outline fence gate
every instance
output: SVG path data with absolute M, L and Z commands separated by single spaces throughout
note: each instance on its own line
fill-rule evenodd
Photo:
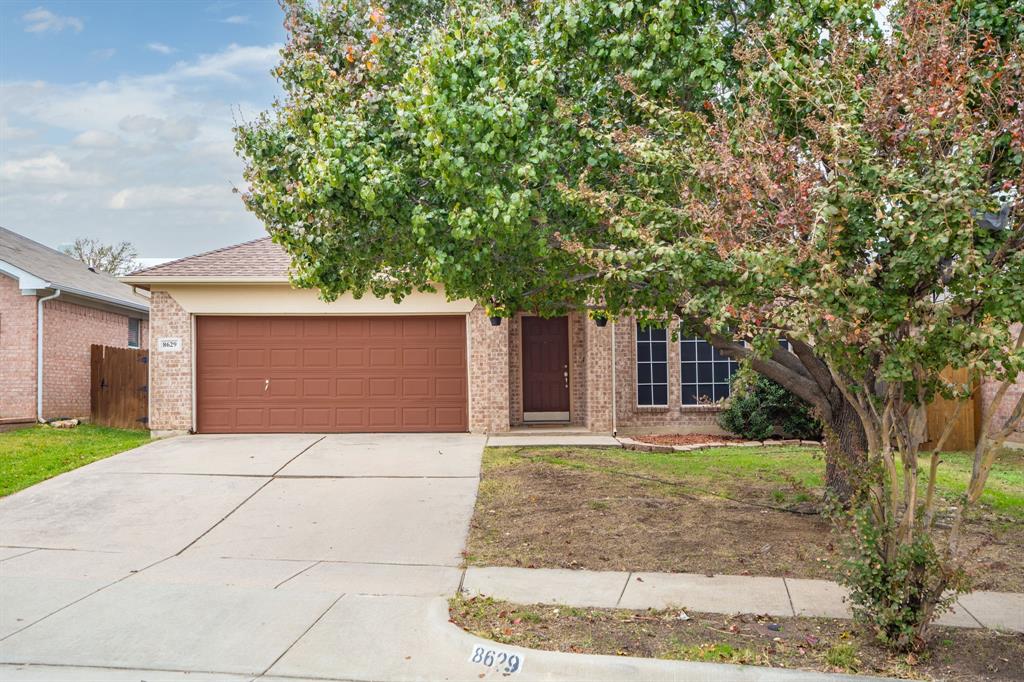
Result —
M 927 408 L 927 441 L 920 446 L 922 453 L 932 449 L 947 423 L 956 413 L 956 419 L 951 431 L 943 447 L 944 451 L 954 451 L 973 450 L 977 443 L 980 418 L 980 401 L 976 394 L 968 398 L 957 412 L 957 402 L 937 397 Z M 966 369 L 953 370 L 947 369 L 941 374 L 945 379 L 959 383 L 965 383 L 968 377 Z
M 148 350 L 110 347 L 99 345 L 91 345 L 91 419 L 93 423 L 120 428 L 135 429 L 148 429 Z

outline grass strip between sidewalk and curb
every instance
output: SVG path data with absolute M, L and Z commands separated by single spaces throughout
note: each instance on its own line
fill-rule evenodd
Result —
M 783 618 L 749 614 L 726 615 L 694 612 L 683 609 L 645 610 L 582 608 L 546 604 L 520 605 L 484 597 L 459 596 L 449 600 L 451 621 L 472 634 L 504 644 L 554 651 L 749 665 L 817 671 L 824 673 L 850 673 L 914 679 L 941 679 L 951 682 L 1009 682 L 1018 680 L 1024 665 L 1024 634 L 936 626 L 930 646 L 919 655 L 894 655 L 855 631 L 853 621 L 822 618 Z

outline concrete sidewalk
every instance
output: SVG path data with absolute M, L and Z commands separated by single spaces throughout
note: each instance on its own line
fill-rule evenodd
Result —
M 462 584 L 463 592 L 472 595 L 484 595 L 521 604 L 553 603 L 581 607 L 640 609 L 686 608 L 701 612 L 722 613 L 751 613 L 787 617 L 799 616 L 841 618 L 851 618 L 844 588 L 831 581 L 792 578 L 629 572 L 608 572 L 561 569 L 537 569 L 494 567 L 471 567 L 466 570 Z M 937 620 L 940 625 L 1024 632 L 1024 594 L 981 591 L 962 595 L 952 609 Z

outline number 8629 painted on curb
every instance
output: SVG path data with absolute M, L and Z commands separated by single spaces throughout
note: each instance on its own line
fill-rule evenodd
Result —
M 522 658 L 518 655 L 505 651 L 477 646 L 474 647 L 470 658 L 470 662 L 490 668 L 504 675 L 510 675 L 519 672 L 522 666 Z

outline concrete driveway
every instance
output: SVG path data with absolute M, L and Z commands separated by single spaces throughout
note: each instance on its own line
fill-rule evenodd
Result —
M 208 681 L 213 680 L 474 680 L 505 676 L 509 667 L 482 664 L 481 646 L 519 657 L 515 678 L 555 680 L 813 680 L 821 675 L 792 671 L 541 652 L 505 647 L 469 635 L 448 622 L 446 598 L 458 589 L 462 575 L 459 565 L 476 493 L 484 438 L 467 435 L 191 436 L 153 443 L 63 475 L 0 501 L 0 680 Z
M 466 435 L 263 435 L 259 436 L 193 436 L 157 442 L 52 479 L 0 501 L 0 660 L 8 663 L 259 675 L 285 662 L 289 650 L 319 622 L 332 622 L 360 603 L 358 596 L 446 597 L 456 591 L 462 571 L 458 568 L 476 492 L 484 438 Z M 33 678 L 39 669 L 3 667 L 2 679 Z M 66 669 L 60 677 L 87 678 Z

